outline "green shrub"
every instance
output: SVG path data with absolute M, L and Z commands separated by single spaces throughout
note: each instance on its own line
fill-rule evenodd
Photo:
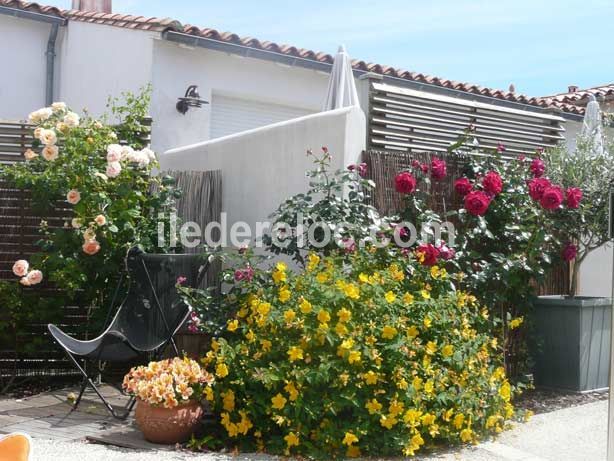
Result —
M 208 396 L 223 428 L 223 441 L 242 450 L 256 450 L 328 460 L 361 455 L 412 455 L 423 448 L 442 443 L 470 443 L 487 434 L 501 431 L 515 412 L 510 401 L 513 392 L 501 364 L 497 341 L 490 336 L 492 324 L 487 311 L 470 294 L 453 289 L 457 280 L 442 267 L 422 265 L 424 254 L 371 247 L 346 254 L 323 257 L 310 253 L 304 271 L 296 275 L 280 263 L 270 271 L 256 271 L 238 282 L 243 288 L 236 317 L 228 321 L 225 336 L 213 341 L 212 349 L 202 361 L 217 378 L 213 393 Z

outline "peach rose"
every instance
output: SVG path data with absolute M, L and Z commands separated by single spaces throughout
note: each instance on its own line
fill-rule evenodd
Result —
M 76 229 L 82 228 L 81 227 L 81 221 L 77 218 L 73 218 L 71 221 L 71 226 Z
M 97 239 L 96 238 L 96 233 L 94 229 L 92 228 L 88 228 L 84 233 L 83 238 L 84 236 L 84 241 L 93 240 Z
M 98 226 L 103 226 L 105 225 L 107 221 L 105 216 L 101 214 L 99 215 L 97 215 L 94 220 Z
M 68 130 L 69 128 L 67 124 L 63 122 L 58 122 L 56 125 L 56 129 L 62 133 L 64 133 L 65 134 Z
M 118 144 L 110 144 L 107 148 L 107 161 L 110 163 L 115 162 L 119 162 L 122 158 L 122 146 Z
M 94 255 L 99 252 L 100 248 L 100 244 L 94 239 L 90 239 L 85 242 L 82 247 L 84 253 L 88 255 Z
M 53 145 L 48 145 L 43 148 L 42 153 L 43 158 L 48 161 L 54 161 L 57 159 L 59 150 L 57 146 Z
M 43 144 L 48 145 L 55 145 L 57 141 L 57 136 L 54 130 L 48 129 L 41 129 L 39 139 Z
M 122 168 L 121 169 L 121 164 L 118 162 L 109 162 L 107 166 L 106 171 L 106 175 L 110 178 L 114 178 L 118 176 L 121 172 Z
M 45 107 L 37 110 L 29 114 L 28 119 L 31 123 L 38 124 L 48 119 L 52 114 L 52 109 L 50 108 Z
M 13 273 L 18 277 L 22 277 L 26 275 L 28 271 L 29 267 L 29 265 L 28 261 L 24 260 L 17 260 L 14 264 L 12 268 Z
M 35 128 L 33 133 L 35 138 L 40 138 L 40 134 L 43 128 L 42 127 L 39 127 Z
M 20 284 L 24 286 L 29 286 L 31 285 L 27 277 L 22 277 L 20 280 Z
M 67 202 L 73 205 L 76 205 L 81 199 L 80 192 L 77 190 L 73 189 L 68 192 L 66 196 Z
M 51 108 L 53 112 L 60 112 L 65 111 L 67 107 L 65 103 L 63 102 L 55 102 L 51 104 Z
M 26 276 L 26 278 L 29 283 L 29 285 L 35 285 L 40 283 L 43 279 L 43 275 L 41 271 L 39 270 L 31 270 Z
M 72 127 L 76 127 L 79 125 L 80 121 L 78 114 L 77 114 L 73 112 L 69 112 L 64 116 L 63 121 L 66 125 L 72 128 Z
M 39 154 L 35 153 L 32 149 L 27 149 L 24 154 L 25 159 L 28 161 L 30 161 L 39 156 L 37 155 Z

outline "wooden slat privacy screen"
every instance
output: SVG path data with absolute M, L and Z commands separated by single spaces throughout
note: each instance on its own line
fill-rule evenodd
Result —
M 409 89 L 381 83 L 373 83 L 370 89 L 369 131 L 368 149 L 414 152 L 445 152 L 447 148 L 457 140 L 470 125 L 475 129 L 474 134 L 482 148 L 493 149 L 500 143 L 506 145 L 506 152 L 513 155 L 526 154 L 533 155 L 538 147 L 544 148 L 555 145 L 564 139 L 564 118 L 552 114 L 521 110 Z
M 23 153 L 31 146 L 33 139 L 33 126 L 26 122 L 4 121 L 0 120 L 0 163 L 11 163 L 24 160 Z

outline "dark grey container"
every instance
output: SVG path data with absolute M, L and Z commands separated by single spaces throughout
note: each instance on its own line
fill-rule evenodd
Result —
M 612 309 L 612 298 L 542 296 L 534 300 L 535 339 L 537 344 L 533 348 L 535 363 L 534 378 L 537 386 L 584 392 L 609 388 L 610 348 Z

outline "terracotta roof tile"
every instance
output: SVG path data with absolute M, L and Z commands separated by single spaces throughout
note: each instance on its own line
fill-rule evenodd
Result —
M 252 48 L 265 50 L 325 63 L 333 63 L 333 55 L 300 48 L 294 46 L 259 40 L 251 37 L 241 37 L 231 32 L 222 32 L 209 28 L 201 28 L 191 25 L 183 25 L 178 21 L 168 18 L 143 17 L 124 14 L 91 12 L 72 10 L 62 10 L 52 6 L 46 6 L 19 0 L 0 0 L 0 5 L 13 8 L 41 13 L 78 21 L 109 25 L 125 28 L 160 32 L 171 30 L 214 40 L 241 45 Z M 516 102 L 543 107 L 551 107 L 569 113 L 582 114 L 590 93 L 598 97 L 614 97 L 614 84 L 597 87 L 572 93 L 566 93 L 545 97 L 530 97 L 520 94 L 487 88 L 476 85 L 439 78 L 379 64 L 366 62 L 361 60 L 352 60 L 353 69 L 372 72 L 394 77 L 491 97 Z

